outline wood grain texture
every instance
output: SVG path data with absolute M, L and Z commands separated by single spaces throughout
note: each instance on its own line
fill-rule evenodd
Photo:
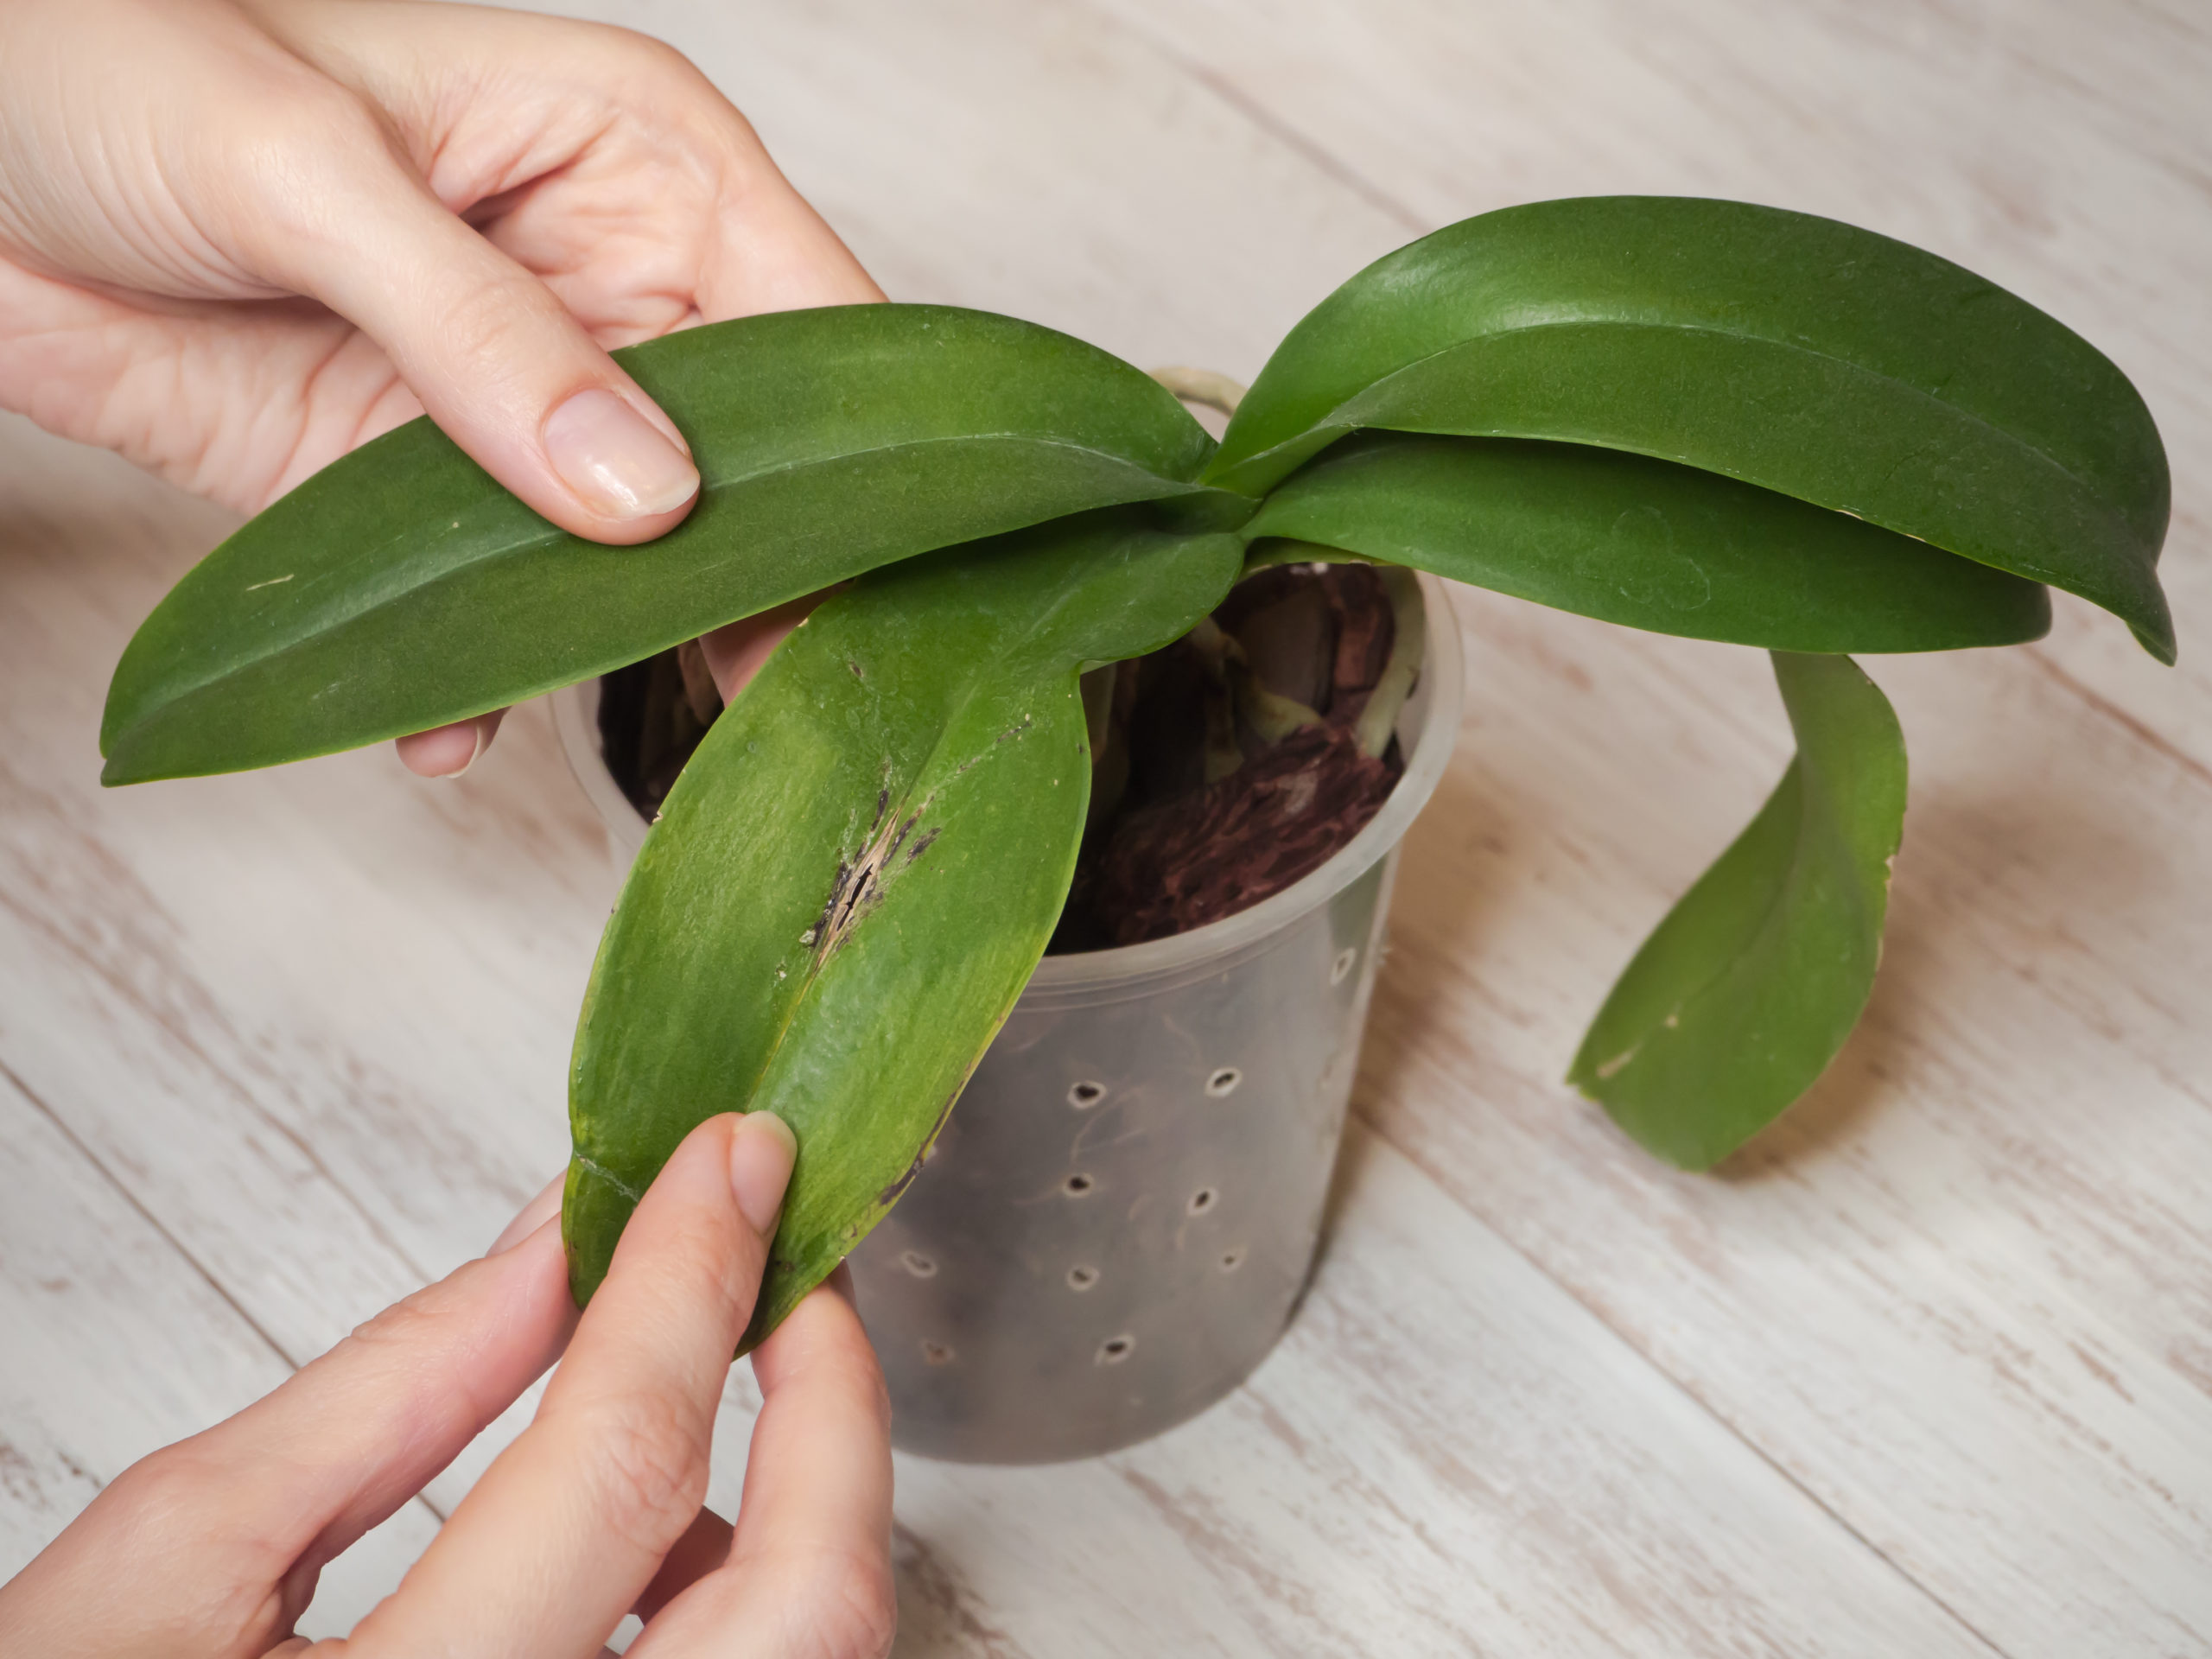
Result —
M 1874 663 L 1915 744 L 1915 791 L 1892 901 L 1890 944 L 1866 1024 L 1810 1097 L 1713 1179 L 1662 1175 L 1554 1078 L 1597 988 L 1734 817 L 1719 805 L 1660 817 L 1629 806 L 1726 769 L 1709 747 L 1730 719 L 1764 718 L 1775 771 L 1786 760 L 1778 709 L 1749 668 L 1651 643 L 1610 661 L 1595 648 L 1553 656 L 1552 628 L 1471 601 L 1496 699 L 1471 724 L 1464 766 L 1409 843 L 1406 879 L 1430 895 L 1420 913 L 1400 911 L 1359 1101 L 1372 1122 L 1816 1497 L 2008 1652 L 2195 1651 L 2212 1622 L 2201 1564 L 2211 1545 L 2203 1346 L 2212 1271 L 2204 1219 L 2212 1130 L 2203 1095 L 2202 974 L 2145 972 L 2145 959 L 2202 964 L 2212 952 L 2202 912 L 2178 898 L 2203 881 L 2202 850 L 2186 830 L 2202 785 L 2154 750 L 2113 744 L 2100 717 L 2018 658 Z
M 1039 1656 L 1082 1649 L 1056 1599 L 1065 1567 L 1052 1557 L 1025 1562 L 1013 1515 L 990 1515 L 988 1497 L 1020 1502 L 1019 1525 L 1077 1535 L 1123 1582 L 1164 1592 L 1128 1600 L 1098 1651 L 1135 1654 L 1190 1644 L 1193 1610 L 1224 1653 L 1982 1654 L 1974 1634 L 1859 1541 L 1851 1538 L 1691 1398 L 1655 1376 L 1640 1357 L 1390 1146 L 1356 1128 L 1340 1173 L 1336 1238 L 1287 1338 L 1244 1390 L 1191 1427 L 1091 1465 L 1031 1471 L 902 1471 L 906 1524 L 925 1540 L 982 1528 L 988 1548 L 964 1548 L 969 1570 L 1011 1640 Z M 1137 1539 L 1151 1560 L 1128 1560 Z
M 10 1159 L 10 1200 L 0 1209 L 0 1326 L 10 1333 L 0 1351 L 0 1578 L 26 1563 L 109 1481 L 141 1456 L 226 1416 L 283 1382 L 291 1367 L 226 1291 L 145 1214 L 48 1109 L 0 1069 L 0 1141 Z M 301 1630 L 313 1636 L 341 1634 L 392 1587 L 436 1529 L 436 1515 L 418 1502 L 406 1505 L 325 1570 Z
M 2177 512 L 2164 567 L 2182 632 L 2182 668 L 2158 671 L 2108 620 L 2068 603 L 2041 646 L 1866 664 L 1898 707 L 1915 766 L 1887 956 L 1866 1025 L 1808 1101 L 1712 1179 L 1658 1168 L 1558 1082 L 1586 1015 L 1652 920 L 1753 810 L 1788 757 L 1787 727 L 1756 653 L 1633 635 L 1479 593 L 1463 594 L 1471 705 L 1455 767 L 1409 842 L 1330 1253 L 1291 1336 L 1244 1393 L 1152 1446 L 1062 1470 L 991 1471 L 901 1462 L 902 1654 L 1859 1653 L 2165 1656 L 2212 1651 L 2212 142 L 2199 110 L 2212 59 L 2201 8 L 1953 0 L 1763 8 L 1745 0 L 1572 0 L 1541 9 L 1427 0 L 829 0 L 804 7 L 642 0 L 620 14 L 693 54 L 896 296 L 1008 309 L 1147 363 L 1199 362 L 1248 378 L 1289 323 L 1350 271 L 1433 225 L 1516 200 L 1617 189 L 1726 194 L 1831 213 L 1930 246 L 2013 288 L 2089 336 L 2142 385 L 2171 451 Z M 421 786 L 376 753 L 252 776 L 101 793 L 92 735 L 106 671 L 138 617 L 226 523 L 120 465 L 0 425 L 0 1141 L 35 1178 L 1 1212 L 0 1543 L 19 1561 L 130 1457 L 230 1409 L 411 1285 L 476 1251 L 560 1160 L 567 1036 L 611 887 L 594 830 L 533 709 L 459 785 Z M 738 1375 L 717 1437 L 716 1499 L 734 1498 L 755 1395 Z M 442 1511 L 528 1412 L 527 1401 L 432 1490 Z

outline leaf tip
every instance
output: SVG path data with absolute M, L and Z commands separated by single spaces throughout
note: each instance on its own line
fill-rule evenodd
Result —
M 2138 642 L 2156 660 L 2164 666 L 2172 667 L 2177 664 L 2177 641 L 2170 626 L 2155 631 L 2131 624 L 2131 631 Z

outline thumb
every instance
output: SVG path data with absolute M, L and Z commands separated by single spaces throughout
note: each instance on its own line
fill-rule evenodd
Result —
M 271 277 L 340 314 L 382 347 L 432 419 L 493 477 L 555 524 L 597 542 L 630 543 L 657 537 L 681 521 L 697 495 L 700 478 L 681 433 L 541 281 L 447 209 L 378 135 L 372 142 L 338 147 L 337 176 L 302 180 L 260 257 Z

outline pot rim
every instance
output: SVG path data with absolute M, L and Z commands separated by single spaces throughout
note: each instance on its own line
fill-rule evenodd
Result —
M 1401 779 L 1376 815 L 1336 854 L 1292 886 L 1249 907 L 1189 931 L 1132 945 L 1041 957 L 1025 994 L 1042 991 L 1052 997 L 1126 988 L 1161 979 L 1219 969 L 1336 896 L 1394 850 L 1438 786 L 1456 745 L 1465 690 L 1465 649 L 1446 583 L 1428 573 L 1416 572 L 1423 600 L 1427 634 L 1421 673 L 1400 715 L 1398 735 L 1407 758 Z M 570 771 L 590 800 L 625 864 L 641 844 L 648 827 L 618 786 L 605 764 L 596 722 L 598 683 L 594 677 L 550 694 L 556 732 Z

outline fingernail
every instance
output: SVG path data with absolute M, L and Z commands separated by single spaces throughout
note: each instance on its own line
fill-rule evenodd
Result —
M 576 393 L 554 410 L 545 422 L 543 436 L 547 455 L 557 474 L 582 499 L 609 517 L 632 518 L 673 511 L 696 494 L 701 479 L 692 462 L 628 402 L 613 391 L 595 388 Z
M 439 775 L 440 779 L 448 781 L 457 779 L 467 773 L 488 747 L 488 733 L 484 722 L 480 720 L 468 723 L 472 739 L 472 748 L 468 758 L 457 768 Z
M 451 780 L 467 772 L 488 745 L 483 721 L 471 721 L 429 729 L 401 737 L 397 743 L 404 766 L 416 775 L 435 781 Z
M 748 1224 L 764 1238 L 773 1232 L 796 1158 L 796 1138 L 788 1125 L 772 1113 L 763 1110 L 743 1115 L 734 1134 L 729 1155 L 729 1175 L 734 1195 Z
M 565 1171 L 556 1176 L 516 1214 L 486 1253 L 486 1257 L 500 1255 L 524 1242 L 559 1211 L 567 1175 Z

